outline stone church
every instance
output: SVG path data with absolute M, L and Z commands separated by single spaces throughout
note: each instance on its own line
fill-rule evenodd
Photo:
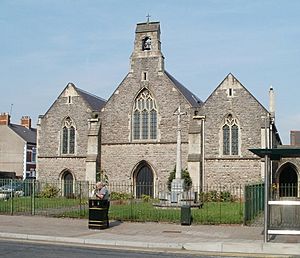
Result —
M 262 181 L 264 164 L 263 160 L 248 150 L 252 148 L 263 148 L 281 145 L 281 141 L 275 125 L 275 118 L 273 100 L 273 90 L 270 88 L 270 110 L 266 109 L 231 73 L 222 81 L 204 102 L 174 78 L 165 68 L 165 59 L 160 46 L 160 22 L 137 23 L 135 34 L 134 46 L 130 61 L 129 72 L 107 101 L 84 91 L 69 83 L 46 113 L 39 117 L 37 142 L 38 148 L 37 175 L 38 179 L 69 180 L 86 180 L 94 183 L 98 174 L 105 174 L 109 182 L 124 182 L 135 187 L 141 183 L 147 184 L 147 194 L 157 195 L 159 183 L 165 184 L 177 161 L 177 136 L 180 129 L 181 141 L 181 158 L 182 168 L 189 171 L 194 186 L 203 189 L 208 185 L 243 185 L 247 183 Z M 178 116 L 173 115 L 178 109 L 182 111 L 180 118 L 180 128 L 178 124 Z

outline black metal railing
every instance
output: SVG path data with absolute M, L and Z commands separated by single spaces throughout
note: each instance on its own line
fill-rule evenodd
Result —
M 180 223 L 180 206 L 189 204 L 192 208 L 193 223 L 206 224 L 235 223 L 239 224 L 243 222 L 243 213 L 244 203 L 243 188 L 239 186 L 218 185 L 201 188 L 196 186 L 184 188 L 184 192 L 175 192 L 170 191 L 167 184 L 159 183 L 146 183 L 132 184 L 128 182 L 109 182 L 108 187 L 110 194 L 111 204 L 109 212 L 110 219 L 114 219 L 136 221 L 162 221 Z M 83 218 L 88 218 L 88 201 L 94 186 L 85 181 L 51 181 L 29 180 L 13 180 L 0 180 L 0 214 L 7 214 L 40 215 Z

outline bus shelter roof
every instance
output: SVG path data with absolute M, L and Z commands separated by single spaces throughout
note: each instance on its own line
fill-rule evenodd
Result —
M 290 148 L 276 148 L 268 149 L 264 148 L 258 149 L 249 149 L 251 152 L 257 155 L 262 158 L 266 156 L 266 155 L 272 160 L 279 160 L 284 157 L 300 157 L 300 147 L 294 148 Z

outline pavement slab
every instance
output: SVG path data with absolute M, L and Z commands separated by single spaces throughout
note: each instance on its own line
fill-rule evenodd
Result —
M 227 225 L 182 225 L 166 223 L 145 222 L 145 223 L 110 221 L 110 227 L 102 230 L 88 229 L 88 219 L 55 218 L 51 217 L 31 216 L 14 216 L 0 215 L 0 238 L 37 241 L 44 241 L 71 244 L 79 244 L 96 245 L 108 247 L 140 248 L 158 250 L 162 249 L 179 250 L 184 250 L 198 252 L 209 252 L 245 254 L 274 255 L 300 256 L 300 236 L 273 236 L 270 242 L 264 243 L 263 238 L 263 227 L 259 226 Z

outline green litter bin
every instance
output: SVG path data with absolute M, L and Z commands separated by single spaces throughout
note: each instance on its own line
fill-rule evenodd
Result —
M 190 205 L 182 205 L 181 208 L 181 225 L 191 225 L 192 221 L 191 209 Z

